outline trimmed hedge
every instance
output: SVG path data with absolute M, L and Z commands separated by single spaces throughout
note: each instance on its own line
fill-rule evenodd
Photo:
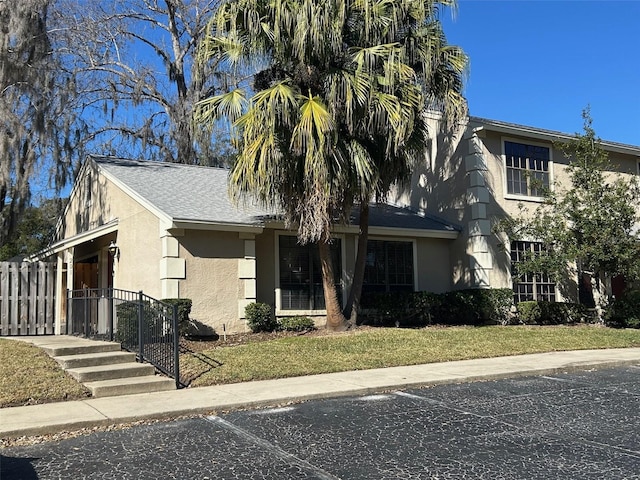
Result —
M 422 326 L 435 324 L 452 325 L 480 325 L 490 323 L 506 324 L 511 321 L 513 302 L 513 293 L 511 289 L 469 289 L 439 294 L 428 292 L 404 292 L 371 294 L 367 296 L 366 302 L 375 312 L 373 316 L 376 323 L 387 324 L 394 324 L 398 326 Z
M 128 301 L 120 304 L 116 305 L 116 315 L 117 321 L 116 326 L 115 337 L 116 341 L 129 345 L 134 345 L 138 343 L 138 318 L 140 301 Z M 157 309 L 148 301 L 144 301 L 142 304 L 144 319 L 146 323 L 144 326 L 145 331 L 151 330 L 154 331 L 158 330 L 162 322 L 162 317 Z
M 279 319 L 280 329 L 287 331 L 293 331 L 300 332 L 314 330 L 315 326 L 313 319 L 305 316 L 294 316 L 292 317 L 283 317 Z
M 607 326 L 619 328 L 640 328 L 640 290 L 635 290 L 626 293 L 612 303 L 605 317 L 605 322 Z
M 179 334 L 182 336 L 188 333 L 189 329 L 191 325 L 191 321 L 189 317 L 191 311 L 192 305 L 192 300 L 187 298 L 169 298 L 167 299 L 163 299 L 162 302 L 172 305 L 177 305 L 178 323 Z
M 260 332 L 271 332 L 277 330 L 279 326 L 278 322 L 272 314 L 272 310 L 270 305 L 264 303 L 252 302 L 245 307 L 245 314 L 249 328 L 255 333 Z
M 591 320 L 589 310 L 586 306 L 579 304 L 566 302 L 529 301 L 525 302 L 521 302 L 517 304 L 517 315 L 520 322 L 529 325 L 551 325 L 574 324 L 589 321 Z

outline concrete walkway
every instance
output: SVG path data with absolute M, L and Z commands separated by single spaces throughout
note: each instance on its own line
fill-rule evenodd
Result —
M 269 406 L 312 399 L 364 394 L 383 391 L 443 384 L 532 375 L 539 375 L 588 369 L 640 364 L 640 348 L 592 350 L 544 353 L 483 359 L 325 374 L 284 379 L 252 382 L 114 397 L 0 409 L 0 436 L 4 438 L 68 431 L 94 426 L 122 423 L 138 420 L 223 411 L 250 407 Z

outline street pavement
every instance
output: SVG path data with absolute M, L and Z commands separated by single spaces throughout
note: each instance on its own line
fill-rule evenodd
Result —
M 640 479 L 640 360 L 626 366 L 560 370 L 517 377 L 392 390 L 371 394 L 353 394 L 336 398 L 315 399 L 278 407 L 228 412 L 92 434 L 60 441 L 1 450 L 1 480 L 27 479 L 441 479 Z
M 375 393 L 387 390 L 415 388 L 427 386 L 539 374 L 551 374 L 595 367 L 634 365 L 640 364 L 640 348 L 586 350 L 522 355 L 345 372 L 177 390 L 115 397 L 93 398 L 87 400 L 0 409 L 0 437 L 5 438 L 60 432 L 102 425 L 108 425 L 146 419 L 169 418 L 183 415 L 202 414 L 245 408 L 263 407 L 315 399 Z

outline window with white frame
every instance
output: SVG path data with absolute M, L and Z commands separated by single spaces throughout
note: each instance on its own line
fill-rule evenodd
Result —
M 539 197 L 543 196 L 544 190 L 549 188 L 550 184 L 550 150 L 548 147 L 519 143 L 511 141 L 505 141 L 504 145 L 506 168 L 506 185 L 508 194 L 535 197 Z
M 368 240 L 363 289 L 363 294 L 382 292 L 414 291 L 414 283 L 413 243 L 408 241 Z
M 555 283 L 548 274 L 539 273 L 533 274 L 518 274 L 517 269 L 518 263 L 523 262 L 525 259 L 542 251 L 543 245 L 538 242 L 516 241 L 511 241 L 511 270 L 513 282 L 514 300 L 516 303 L 526 301 L 546 301 L 555 302 L 556 298 Z
M 322 275 L 318 245 L 300 245 L 296 236 L 279 235 L 279 279 L 281 302 L 280 306 L 281 310 L 321 310 L 325 309 Z M 341 255 L 341 239 L 334 239 L 330 246 L 332 256 L 336 287 L 338 291 L 338 299 L 341 300 L 341 274 L 342 270 Z

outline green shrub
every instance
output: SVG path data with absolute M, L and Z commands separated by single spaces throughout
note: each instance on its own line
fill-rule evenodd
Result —
M 245 308 L 245 314 L 249 328 L 255 333 L 260 332 L 270 332 L 276 330 L 279 324 L 272 314 L 271 306 L 264 303 L 255 302 L 248 304 Z
M 368 296 L 367 303 L 374 310 L 377 323 L 386 324 L 395 324 L 399 326 L 423 326 L 432 324 L 459 325 L 478 325 L 488 323 L 496 323 L 505 324 L 510 321 L 513 304 L 513 293 L 511 289 L 469 289 L 438 294 L 429 292 L 401 292 L 372 294 Z
M 114 337 L 117 341 L 129 346 L 138 345 L 138 320 L 140 301 L 128 301 L 120 304 L 116 305 L 116 329 Z M 149 301 L 142 301 L 142 310 L 143 318 L 145 323 L 143 327 L 145 332 L 152 331 L 159 332 L 163 318 L 159 310 L 152 305 Z
M 362 302 L 367 308 L 372 310 L 372 316 L 374 324 L 387 326 L 392 325 L 397 325 L 408 326 L 420 320 L 416 318 L 417 313 L 411 304 L 412 300 L 412 294 L 408 292 L 388 292 L 386 293 L 375 293 L 366 295 Z
M 129 345 L 134 345 L 138 343 L 138 312 L 139 302 L 125 302 L 120 304 L 116 305 L 116 315 L 117 321 L 115 335 L 116 341 Z
M 627 292 L 618 298 L 612 303 L 605 316 L 605 321 L 608 326 L 620 328 L 640 328 L 640 290 L 636 290 Z
M 586 306 L 575 303 L 564 302 L 532 301 L 518 303 L 517 307 L 519 320 L 524 324 L 551 325 L 575 324 L 589 320 L 589 311 Z
M 314 330 L 315 326 L 313 319 L 303 316 L 295 316 L 291 317 L 283 317 L 279 319 L 280 327 L 282 330 L 289 331 L 294 331 L 298 332 Z
M 512 323 L 514 315 L 513 313 L 514 307 L 513 290 L 509 288 L 504 288 L 500 289 L 495 289 L 479 290 L 485 298 L 483 305 L 483 319 L 488 322 L 493 322 L 504 325 Z
M 525 301 L 517 304 L 517 316 L 521 323 L 528 325 L 533 325 L 540 324 L 542 316 L 542 311 L 538 302 L 534 301 Z
M 177 305 L 178 322 L 178 326 L 179 334 L 182 336 L 188 333 L 192 323 L 189 317 L 191 311 L 192 305 L 192 300 L 185 298 L 171 298 L 167 299 L 163 299 L 162 302 L 171 305 Z

